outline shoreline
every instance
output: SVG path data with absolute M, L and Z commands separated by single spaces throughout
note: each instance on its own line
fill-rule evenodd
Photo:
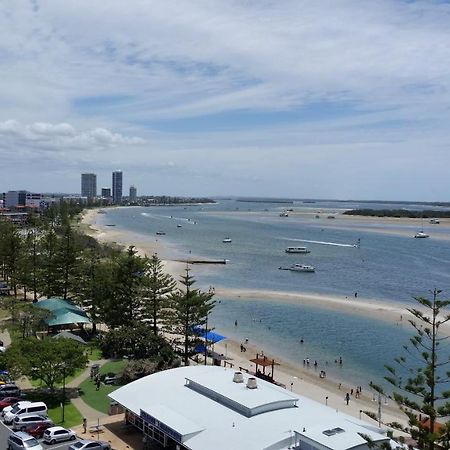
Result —
M 361 410 L 377 411 L 370 395 L 365 391 L 358 400 L 352 395 L 350 405 L 345 405 L 344 397 L 353 387 L 344 380 L 340 380 L 329 378 L 321 379 L 314 369 L 306 369 L 300 365 L 288 361 L 282 358 L 276 358 L 280 365 L 275 368 L 275 379 L 285 385 L 287 389 L 320 402 L 326 401 L 329 406 L 357 417 L 361 415 Z M 392 315 L 398 318 L 407 316 L 403 305 L 394 306 L 384 302 L 347 299 L 336 296 L 327 296 L 315 294 L 223 288 L 216 288 L 216 294 L 228 299 L 244 299 L 250 301 L 281 301 L 298 304 L 305 304 L 333 309 L 337 311 L 360 314 L 379 318 L 391 322 L 395 322 Z M 80 222 L 87 226 L 92 236 L 103 243 L 113 243 L 126 247 L 134 245 L 139 254 L 143 256 L 157 253 L 162 260 L 166 271 L 176 279 L 185 271 L 185 263 L 168 259 L 163 246 L 157 239 L 154 240 L 148 236 L 126 230 L 109 227 L 96 223 L 97 208 L 85 211 Z M 249 352 L 241 353 L 239 339 L 227 338 L 226 340 L 215 345 L 216 351 L 232 358 L 232 362 L 235 368 L 242 367 L 255 370 L 247 359 L 243 358 L 244 354 L 254 358 L 257 352 L 261 353 L 261 347 L 258 343 L 244 344 Z M 383 422 L 399 421 L 406 424 L 406 416 L 390 401 L 390 407 L 384 407 Z M 368 419 L 373 424 L 374 420 Z

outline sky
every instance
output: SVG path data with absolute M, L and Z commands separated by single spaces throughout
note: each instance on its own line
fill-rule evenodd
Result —
M 141 195 L 215 196 L 220 195 L 319 198 L 448 201 L 450 196 L 450 3 L 446 1 L 358 0 L 159 0 L 1 0 L 0 5 L 0 192 L 19 189 L 41 192 L 80 192 L 81 172 L 96 172 L 98 188 L 111 186 L 111 171 L 123 170 L 125 193 L 132 183 Z

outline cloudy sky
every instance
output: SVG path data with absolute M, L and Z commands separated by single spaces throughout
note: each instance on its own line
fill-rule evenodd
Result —
M 450 200 L 450 5 L 447 1 L 357 0 L 159 0 L 1 0 L 0 5 L 0 192 L 9 189 L 79 192 L 81 172 L 98 173 L 98 187 L 111 185 L 111 170 L 120 169 L 124 171 L 124 188 L 135 183 L 139 194 L 284 196 L 321 198 Z

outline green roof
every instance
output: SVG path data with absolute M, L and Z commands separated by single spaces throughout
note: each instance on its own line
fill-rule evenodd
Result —
M 46 321 L 49 326 L 83 323 L 89 323 L 91 322 L 84 310 L 67 300 L 59 298 L 50 298 L 41 300 L 34 304 L 37 307 L 51 311 L 54 316 Z

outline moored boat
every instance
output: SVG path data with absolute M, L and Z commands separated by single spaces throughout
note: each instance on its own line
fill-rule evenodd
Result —
M 429 238 L 429 235 L 422 230 L 422 231 L 417 232 L 414 236 L 414 238 Z
M 310 250 L 305 247 L 287 247 L 285 250 L 286 253 L 298 253 L 303 254 L 310 253 Z
M 310 265 L 298 264 L 293 264 L 287 268 L 279 267 L 280 270 L 286 270 L 298 272 L 302 272 L 311 273 L 315 272 L 315 267 Z
M 228 237 L 227 237 L 225 238 L 224 238 L 222 242 L 225 243 L 232 243 L 232 239 Z

